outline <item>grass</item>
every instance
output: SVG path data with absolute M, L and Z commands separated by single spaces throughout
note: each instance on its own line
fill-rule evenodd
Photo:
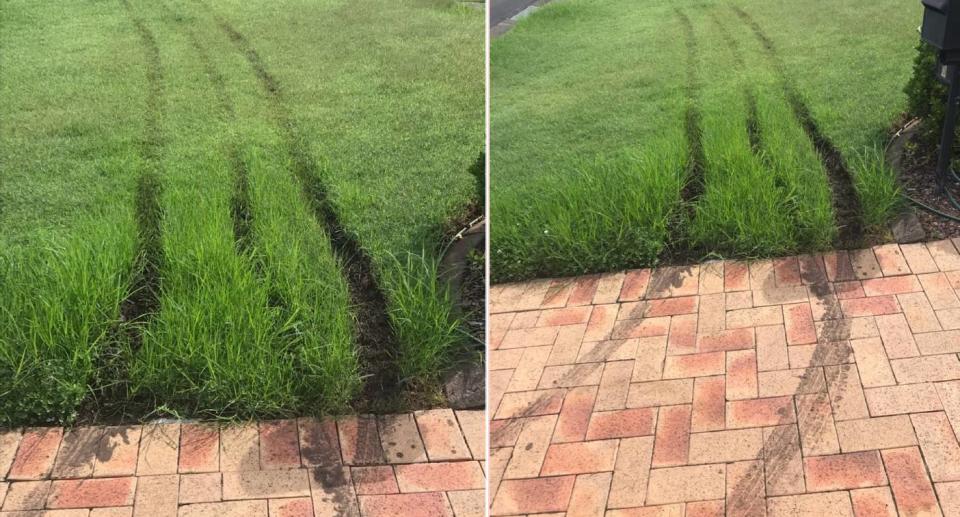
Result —
M 123 2 L 65 2 L 54 8 L 16 0 L 2 4 L 0 88 L 3 97 L 0 151 L 6 156 L 0 181 L 0 287 L 0 424 L 74 421 L 95 407 L 136 417 L 158 410 L 180 416 L 265 417 L 310 412 L 344 412 L 361 402 L 365 376 L 372 373 L 359 332 L 368 316 L 356 300 L 350 270 L 357 257 L 344 255 L 318 207 L 329 207 L 343 232 L 372 260 L 374 281 L 388 296 L 384 320 L 392 323 L 397 342 L 390 368 L 403 373 L 410 391 L 436 379 L 464 339 L 451 297 L 429 274 L 443 246 L 441 228 L 473 202 L 476 181 L 471 171 L 483 141 L 482 15 L 450 1 L 368 2 L 360 7 L 336 0 L 271 3 L 131 0 L 127 11 Z M 246 56 L 218 24 L 223 20 L 243 33 L 282 88 L 282 105 L 265 92 Z M 394 257 L 414 252 L 421 267 L 397 268 Z M 291 126 L 295 126 L 298 148 L 291 151 Z M 301 161 L 318 164 L 304 177 Z
M 879 162 L 861 159 L 865 150 L 882 145 L 890 125 L 906 104 L 902 86 L 909 77 L 920 9 L 893 1 L 841 3 L 807 0 L 802 9 L 784 10 L 782 5 L 754 0 L 684 2 L 650 1 L 640 5 L 622 0 L 557 1 L 546 5 L 491 44 L 491 157 L 492 218 L 491 239 L 493 281 L 604 271 L 657 264 L 660 260 L 694 260 L 709 256 L 752 258 L 826 249 L 844 239 L 837 224 L 847 214 L 838 210 L 828 168 L 807 122 L 840 152 L 863 210 L 858 216 L 872 234 L 898 212 L 895 177 Z M 665 234 L 626 235 L 627 239 L 580 237 L 583 247 L 602 247 L 610 252 L 602 261 L 584 253 L 580 244 L 557 240 L 548 245 L 541 233 L 555 215 L 533 200 L 543 191 L 556 200 L 578 191 L 578 164 L 625 153 L 649 157 L 661 154 L 664 133 L 683 140 L 684 134 L 673 131 L 683 120 L 690 105 L 699 113 L 703 164 L 694 170 L 681 199 L 662 212 L 680 215 Z M 599 213 L 590 217 L 613 220 L 622 209 L 620 197 L 596 203 Z M 665 251 L 638 258 L 636 249 Z M 577 206 L 551 201 L 560 211 Z M 588 256 L 588 263 L 577 263 L 576 258 Z
M 858 153 L 854 153 L 850 163 L 856 188 L 860 196 L 863 207 L 864 224 L 875 231 L 880 228 L 903 208 L 904 200 L 901 196 L 901 190 L 896 180 L 896 174 L 892 167 L 886 162 L 883 151 L 878 147 L 864 149 Z
M 656 152 L 645 154 L 625 152 L 616 156 L 597 158 L 594 162 L 582 164 L 575 173 L 543 187 L 539 194 L 505 192 L 492 199 L 492 205 L 505 223 L 491 225 L 491 240 L 497 243 L 492 249 L 492 259 L 499 269 L 494 273 L 500 277 L 528 277 L 546 271 L 562 275 L 574 275 L 596 270 L 608 270 L 626 264 L 641 265 L 655 260 L 664 249 L 672 221 L 679 217 L 678 204 L 684 182 L 687 157 L 684 147 L 674 140 L 665 142 Z
M 392 261 L 385 271 L 385 284 L 390 302 L 389 313 L 390 322 L 397 334 L 398 346 L 396 359 L 400 379 L 405 382 L 435 382 L 448 363 L 456 348 L 464 343 L 462 319 L 453 312 L 453 298 L 446 283 L 438 278 L 438 262 L 428 258 L 423 254 L 409 253 L 402 257 L 392 257 Z

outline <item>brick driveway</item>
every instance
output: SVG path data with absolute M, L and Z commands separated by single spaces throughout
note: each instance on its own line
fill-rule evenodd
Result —
M 831 516 L 960 515 L 960 447 L 955 434 L 960 428 L 960 239 L 749 263 L 727 262 L 496 286 L 491 291 L 491 473 L 492 515 L 564 512 L 569 516 L 703 516 L 712 515 Z
M 0 432 L 0 517 L 322 517 L 338 515 L 391 516 L 483 516 L 484 461 L 484 420 L 482 411 L 432 410 L 399 415 L 347 417 L 336 420 L 298 419 L 232 426 L 180 423 L 122 427 L 37 428 Z

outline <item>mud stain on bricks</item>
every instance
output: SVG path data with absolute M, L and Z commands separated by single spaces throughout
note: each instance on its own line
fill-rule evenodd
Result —
M 376 279 L 371 259 L 354 236 L 343 227 L 330 201 L 322 172 L 309 151 L 309 143 L 286 106 L 283 90 L 278 80 L 268 69 L 261 56 L 246 37 L 204 2 L 199 4 L 212 16 L 217 25 L 246 59 L 271 105 L 272 114 L 280 130 L 284 147 L 295 176 L 299 181 L 304 196 L 318 221 L 325 227 L 332 247 L 344 270 L 356 316 L 355 325 L 357 340 L 366 370 L 365 397 L 369 400 L 387 398 L 399 391 L 395 368 L 391 368 L 391 356 L 396 348 L 396 337 L 389 321 L 385 296 Z
M 789 469 L 799 453 L 796 447 L 800 447 L 793 432 L 794 425 L 800 429 L 801 440 L 812 440 L 833 423 L 832 411 L 825 414 L 816 410 L 822 407 L 831 407 L 830 395 L 823 376 L 817 375 L 826 361 L 832 364 L 846 364 L 852 351 L 848 346 L 840 348 L 839 356 L 835 342 L 846 338 L 850 331 L 849 321 L 842 318 L 842 313 L 838 300 L 834 297 L 825 272 L 817 259 L 813 259 L 818 266 L 801 271 L 802 282 L 809 288 L 811 302 L 816 301 L 824 307 L 825 313 L 822 330 L 811 358 L 811 365 L 805 372 L 793 396 L 797 415 L 797 424 L 786 414 L 779 424 L 764 441 L 762 450 L 758 451 L 756 459 L 763 461 L 763 468 L 752 468 L 733 486 L 728 488 L 727 509 L 728 515 L 759 516 L 765 515 L 766 509 L 765 489 L 767 481 L 779 479 Z M 842 366 L 837 377 L 829 383 L 842 386 L 851 369 Z M 801 405 L 795 397 L 800 394 L 806 394 L 807 403 Z
M 344 467 L 340 468 L 332 467 L 323 467 L 314 469 L 313 474 L 315 485 L 321 489 L 320 502 L 331 505 L 335 515 L 350 515 L 357 513 L 357 503 L 351 495 L 353 491 L 351 480 L 346 475 L 347 469 Z M 318 497 L 315 491 L 314 497 Z
M 742 22 L 748 27 L 759 42 L 779 75 L 787 100 L 797 120 L 814 146 L 826 171 L 832 193 L 836 222 L 839 231 L 837 247 L 851 249 L 859 247 L 863 239 L 864 231 L 862 219 L 862 208 L 853 181 L 852 176 L 840 152 L 835 145 L 820 129 L 808 106 L 794 84 L 773 41 L 751 15 L 739 7 L 730 5 L 731 9 Z

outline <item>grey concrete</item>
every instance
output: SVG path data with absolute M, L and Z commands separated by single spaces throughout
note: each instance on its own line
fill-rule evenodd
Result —
M 537 0 L 490 0 L 490 26 L 493 27 L 513 17 L 532 5 L 538 3 Z

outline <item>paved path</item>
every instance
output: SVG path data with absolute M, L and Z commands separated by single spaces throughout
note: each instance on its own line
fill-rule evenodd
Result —
M 490 26 L 492 27 L 509 19 L 522 11 L 531 5 L 535 4 L 537 0 L 490 0 L 489 6 L 490 20 Z
M 301 419 L 222 427 L 199 424 L 163 424 L 126 427 L 39 428 L 0 432 L 0 517 L 322 517 L 338 515 L 389 516 L 483 516 L 484 412 L 433 410 L 385 417 L 349 417 L 336 420 Z
M 960 239 L 749 263 L 728 262 L 495 286 L 491 290 L 490 409 L 492 413 L 490 471 L 493 516 L 561 512 L 572 516 L 632 516 L 896 516 L 960 515 L 960 334 Z

